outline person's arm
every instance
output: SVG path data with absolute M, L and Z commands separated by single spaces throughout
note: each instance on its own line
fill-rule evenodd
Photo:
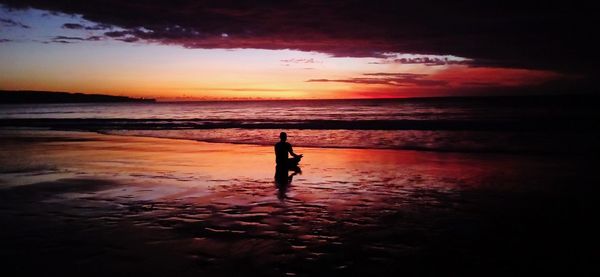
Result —
M 289 152 L 292 156 L 296 158 L 298 157 L 302 157 L 302 154 L 299 154 L 299 155 L 293 152 L 293 150 L 291 144 L 289 146 Z

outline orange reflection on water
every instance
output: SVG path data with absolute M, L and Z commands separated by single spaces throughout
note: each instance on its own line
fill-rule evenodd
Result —
M 274 184 L 275 159 L 272 147 L 136 137 L 99 135 L 91 133 L 36 132 L 39 143 L 27 145 L 28 152 L 22 159 L 50 165 L 60 170 L 60 175 L 47 175 L 46 178 L 57 178 L 91 176 L 118 181 L 127 187 L 126 193 L 131 197 L 143 199 L 188 199 L 199 204 L 214 201 L 239 205 L 263 201 L 277 201 L 277 188 Z M 296 153 L 303 153 L 305 157 L 300 164 L 301 172 L 296 173 L 291 183 L 286 189 L 284 198 L 293 201 L 316 203 L 330 209 L 341 210 L 354 207 L 370 207 L 386 203 L 391 206 L 413 200 L 410 196 L 417 192 L 425 190 L 447 193 L 465 186 L 480 186 L 490 180 L 503 180 L 524 175 L 534 176 L 535 160 L 521 158 L 517 160 L 510 156 L 439 153 L 415 151 L 352 149 L 295 148 Z M 32 175 L 13 176 L 12 182 L 23 184 L 34 181 Z M 37 181 L 45 175 L 34 175 Z M 119 190 L 112 190 L 112 194 L 121 194 Z M 22 152 L 23 147 L 15 147 Z

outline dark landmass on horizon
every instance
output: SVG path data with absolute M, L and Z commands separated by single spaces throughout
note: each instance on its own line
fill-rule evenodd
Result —
M 134 98 L 123 96 L 117 96 L 98 94 L 71 93 L 65 92 L 39 91 L 16 91 L 0 90 L 0 103 L 5 104 L 17 104 L 40 103 L 94 103 L 127 102 L 155 102 L 155 99 L 145 98 Z

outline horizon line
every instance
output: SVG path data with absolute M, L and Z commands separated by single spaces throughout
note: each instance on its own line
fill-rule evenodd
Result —
M 574 97 L 585 96 L 599 96 L 589 92 L 582 92 L 573 94 L 569 94 L 564 92 L 557 92 L 550 94 L 508 94 L 504 95 L 500 94 L 484 95 L 466 95 L 424 96 L 392 97 L 365 97 L 343 98 L 270 98 L 266 97 L 246 98 L 242 97 L 220 98 L 198 97 L 199 98 L 189 97 L 176 97 L 172 98 L 164 97 L 137 97 L 120 94 L 111 94 L 91 92 L 48 91 L 40 90 L 8 90 L 0 89 L 0 93 L 14 93 L 25 92 L 48 93 L 62 93 L 73 94 L 96 95 L 124 97 L 141 100 L 153 100 L 156 102 L 166 103 L 171 102 L 225 102 L 229 101 L 233 102 L 242 101 L 332 101 L 355 100 L 404 100 L 460 98 L 488 98 L 511 97 L 545 97 L 568 96 Z

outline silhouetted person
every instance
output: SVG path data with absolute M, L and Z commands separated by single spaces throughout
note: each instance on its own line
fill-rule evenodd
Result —
M 280 142 L 276 143 L 274 148 L 276 157 L 276 163 L 275 182 L 278 189 L 278 198 L 282 200 L 287 198 L 286 193 L 288 188 L 292 181 L 294 175 L 301 173 L 301 170 L 298 164 L 303 156 L 304 155 L 294 153 L 292 147 L 290 143 L 286 142 L 287 138 L 287 134 L 284 132 L 280 132 Z M 288 176 L 288 171 L 292 170 L 295 172 Z M 293 158 L 288 158 L 288 153 L 292 155 Z
M 274 149 L 275 147 L 276 162 L 278 166 L 285 166 L 289 167 L 293 166 L 297 166 L 303 156 L 303 155 L 294 154 L 291 143 L 286 142 L 287 138 L 287 134 L 284 132 L 280 132 L 280 142 L 276 143 Z M 288 153 L 292 155 L 293 158 L 288 159 Z

